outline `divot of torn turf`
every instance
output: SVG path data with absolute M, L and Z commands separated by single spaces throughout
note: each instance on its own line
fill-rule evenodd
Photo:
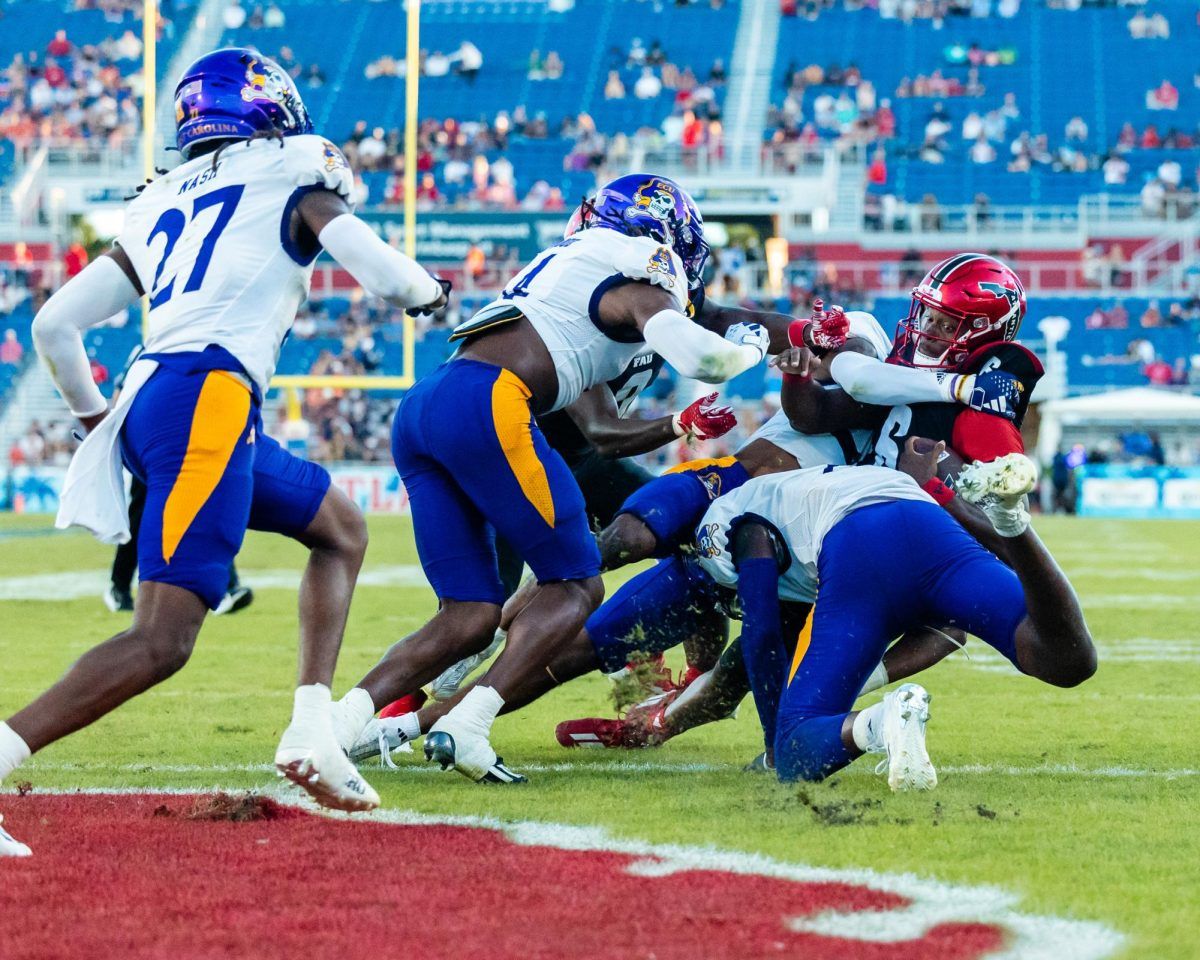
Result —
M 0 861 L 0 956 L 8 960 L 89 957 L 207 960 L 218 957 L 283 958 L 333 956 L 348 960 L 417 953 L 428 960 L 467 958 L 555 960 L 710 960 L 801 957 L 811 960 L 961 960 L 1051 956 L 1058 960 L 1097 960 L 1116 952 L 1121 936 L 1099 925 L 1018 914 L 1004 891 L 947 885 L 907 876 L 809 867 L 724 851 L 619 840 L 600 830 L 530 822 L 510 823 L 382 811 L 370 818 L 323 817 L 255 794 L 34 794 L 5 798 L 6 824 L 35 850 L 28 860 Z

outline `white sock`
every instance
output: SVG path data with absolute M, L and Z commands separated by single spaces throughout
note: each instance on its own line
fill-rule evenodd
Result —
M 398 731 L 410 741 L 415 740 L 422 736 L 417 712 L 411 712 L 403 715 L 396 718 L 396 724 Z
M 858 713 L 853 722 L 852 733 L 856 746 L 865 753 L 881 752 L 885 749 L 882 737 L 883 702 L 872 705 Z
M 311 684 L 297 687 L 294 696 L 294 708 L 292 722 L 294 726 L 321 731 L 332 728 L 331 707 L 331 691 L 325 684 Z
M 24 740 L 4 722 L 0 722 L 0 783 L 30 757 L 31 751 Z
M 452 716 L 460 723 L 468 727 L 475 728 L 484 737 L 488 736 L 493 722 L 504 704 L 504 700 L 493 688 L 475 685 L 464 697 L 462 701 L 447 714 L 447 718 Z
M 890 683 L 887 671 L 882 661 L 881 661 L 872 672 L 865 683 L 860 692 L 860 696 L 870 693 Z

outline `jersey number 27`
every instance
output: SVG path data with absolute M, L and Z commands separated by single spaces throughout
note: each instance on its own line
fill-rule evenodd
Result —
M 201 212 L 215 206 L 219 207 L 215 220 L 200 245 L 193 267 L 183 288 L 184 293 L 200 290 L 218 240 L 232 218 L 243 193 L 245 185 L 232 185 L 208 192 L 194 200 L 191 216 L 192 223 Z M 149 292 L 151 311 L 172 299 L 177 277 L 173 276 L 161 286 L 163 269 L 188 224 L 188 218 L 182 210 L 172 207 L 161 214 L 147 240 L 147 247 L 161 234 L 167 239 Z

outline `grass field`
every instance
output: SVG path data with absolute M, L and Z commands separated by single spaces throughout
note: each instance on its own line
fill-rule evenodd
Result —
M 786 786 L 740 769 L 762 746 L 754 711 L 747 702 L 737 718 L 686 735 L 653 752 L 564 752 L 552 738 L 557 720 L 607 711 L 607 680 L 587 677 L 496 725 L 494 743 L 510 765 L 531 776 L 526 787 L 486 789 L 432 770 L 414 753 L 395 771 L 364 768 L 387 808 L 600 826 L 618 838 L 716 847 L 817 866 L 911 872 L 946 882 L 995 886 L 1014 893 L 1023 912 L 1097 921 L 1126 936 L 1123 957 L 1196 958 L 1200 900 L 1200 767 L 1193 736 L 1200 710 L 1200 650 L 1195 611 L 1200 583 L 1200 522 L 1106 522 L 1051 518 L 1037 524 L 1080 592 L 1102 658 L 1098 676 L 1078 690 L 1056 690 L 1017 675 L 976 641 L 923 678 L 935 698 L 928 742 L 942 782 L 933 794 L 892 796 L 864 760 L 819 786 Z M 280 539 L 251 535 L 240 560 L 244 580 L 258 589 L 258 600 L 248 612 L 207 623 L 191 665 L 169 682 L 82 733 L 36 756 L 22 774 L 37 790 L 77 788 L 276 788 L 268 763 L 288 714 L 295 659 L 295 590 L 288 587 L 303 561 L 303 550 Z M 56 677 L 81 651 L 119 630 L 127 618 L 109 614 L 98 600 L 110 554 L 83 534 L 49 534 L 44 517 L 3 520 L 0 535 L 0 717 L 11 713 Z M 409 525 L 403 520 L 375 519 L 364 584 L 358 590 L 339 672 L 337 694 L 359 677 L 386 645 L 418 626 L 431 611 L 432 596 L 419 582 Z

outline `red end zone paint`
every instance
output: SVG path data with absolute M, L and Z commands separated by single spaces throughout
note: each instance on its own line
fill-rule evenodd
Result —
M 35 851 L 28 860 L 0 860 L 0 956 L 8 960 L 73 957 L 106 958 L 338 957 L 347 960 L 388 957 L 589 960 L 803 957 L 807 960 L 970 958 L 1004 955 L 1023 932 L 996 922 L 932 922 L 914 936 L 895 937 L 918 900 L 862 883 L 825 879 L 805 881 L 744 870 L 737 854 L 729 869 L 698 868 L 687 857 L 715 855 L 695 848 L 662 848 L 664 856 L 594 847 L 595 832 L 534 823 L 513 827 L 514 834 L 471 826 L 330 819 L 272 805 L 272 819 L 243 822 L 186 820 L 177 815 L 192 808 L 195 796 L 34 795 L 4 798 L 7 825 Z M 814 928 L 865 918 L 864 933 L 848 925 L 849 937 Z M 870 924 L 891 916 L 902 918 L 892 935 L 872 933 Z M 1057 957 L 1104 956 L 1065 949 Z M 164 806 L 175 815 L 154 816 Z

